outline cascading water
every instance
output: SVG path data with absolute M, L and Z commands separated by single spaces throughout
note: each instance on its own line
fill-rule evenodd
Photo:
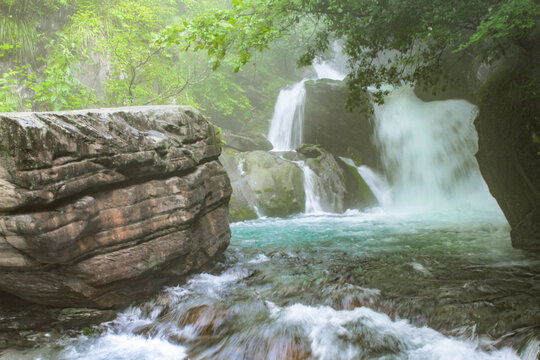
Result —
M 304 186 L 306 199 L 305 202 L 305 213 L 311 214 L 322 213 L 324 212 L 321 202 L 321 199 L 316 190 L 316 174 L 303 162 L 299 161 L 297 163 L 303 171 L 304 177 Z
M 479 172 L 478 166 L 474 155 L 477 150 L 477 137 L 473 122 L 477 111 L 475 106 L 463 100 L 453 100 L 424 102 L 417 98 L 411 88 L 405 87 L 393 91 L 386 97 L 383 105 L 374 104 L 375 139 L 380 151 L 384 168 L 392 189 L 391 207 L 419 211 L 446 208 L 452 208 L 468 204 L 477 207 L 498 208 Z M 364 171 L 363 176 L 370 176 Z
M 391 194 L 391 189 L 383 175 L 378 174 L 370 168 L 364 165 L 356 166 L 353 160 L 348 158 L 340 157 L 345 163 L 356 168 L 359 174 L 366 183 L 376 198 L 380 206 L 385 207 L 391 206 L 392 201 Z
M 391 187 L 382 176 L 362 165 L 356 168 L 378 198 L 383 210 L 292 217 L 287 219 L 267 218 L 232 224 L 232 243 L 220 262 L 207 268 L 208 273 L 193 275 L 176 286 L 166 288 L 156 298 L 124 310 L 113 321 L 97 326 L 87 333 L 77 332 L 60 337 L 53 331 L 41 337 L 41 346 L 26 350 L 0 348 L 0 359 L 125 360 L 191 359 L 196 360 L 243 359 L 307 359 L 328 360 L 380 359 L 525 360 L 537 360 L 540 353 L 539 255 L 512 249 L 507 225 L 502 217 L 467 206 L 470 202 L 498 209 L 480 177 L 473 155 L 476 148 L 475 133 L 471 123 L 475 108 L 464 101 L 422 102 L 408 88 L 394 91 L 382 106 L 375 106 L 375 132 Z M 306 179 L 306 212 L 321 213 L 313 170 L 301 163 Z M 422 214 L 406 212 L 393 212 L 404 208 L 421 210 Z M 353 166 L 351 159 L 342 159 Z
M 305 95 L 306 95 L 305 82 L 309 80 L 329 79 L 336 80 L 343 80 L 347 74 L 343 70 L 343 56 L 337 56 L 331 61 L 323 61 L 318 59 L 314 62 L 313 66 L 316 76 L 305 78 L 299 82 L 288 87 L 282 90 L 278 96 L 271 121 L 268 138 L 274 147 L 274 151 L 288 151 L 295 150 L 302 142 Z
M 287 151 L 296 149 L 302 142 L 302 131 L 304 111 L 305 93 L 305 88 L 304 84 L 307 79 L 303 80 L 282 90 L 277 99 L 270 127 L 268 138 L 274 147 L 274 151 Z
M 334 44 L 334 50 L 337 55 L 330 61 L 315 60 L 313 66 L 316 76 L 309 78 L 305 78 L 299 82 L 281 90 L 278 96 L 271 121 L 268 137 L 273 146 L 273 151 L 294 151 L 298 146 L 302 144 L 303 135 L 304 106 L 306 93 L 305 82 L 309 80 L 329 79 L 334 80 L 343 80 L 346 76 L 346 60 L 336 44 Z M 302 162 L 297 162 L 304 174 L 304 185 L 306 201 L 305 208 L 306 213 L 319 213 L 323 212 L 323 207 L 321 204 L 322 194 L 316 193 L 316 174 Z

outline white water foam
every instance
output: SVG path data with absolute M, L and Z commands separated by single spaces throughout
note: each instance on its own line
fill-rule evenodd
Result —
M 474 155 L 477 150 L 477 136 L 473 123 L 477 110 L 475 106 L 463 100 L 453 100 L 425 102 L 417 98 L 412 88 L 404 87 L 392 91 L 386 98 L 383 105 L 374 104 L 375 138 L 381 154 L 384 168 L 392 188 L 392 197 L 390 204 L 386 203 L 384 207 L 415 212 L 421 212 L 466 206 L 478 209 L 495 209 L 500 211 L 481 176 Z
M 340 159 L 350 166 L 356 168 L 358 173 L 366 183 L 376 198 L 380 206 L 385 207 L 389 206 L 392 201 L 391 188 L 387 182 L 384 176 L 377 173 L 366 165 L 356 166 L 353 160 L 345 157 L 340 157 Z
M 304 176 L 305 203 L 305 213 L 310 214 L 320 214 L 324 213 L 324 211 L 321 203 L 321 199 L 320 195 L 316 192 L 316 174 L 306 165 L 302 162 L 298 162 L 299 165 L 303 172 Z
M 432 329 L 425 327 L 419 328 L 412 325 L 406 320 L 392 321 L 388 316 L 365 307 L 357 308 L 353 310 L 335 310 L 329 307 L 313 307 L 300 304 L 295 304 L 285 308 L 278 308 L 275 304 L 271 312 L 276 320 L 300 326 L 310 339 L 312 355 L 321 360 L 372 358 L 377 357 L 377 352 L 397 354 L 397 358 L 405 358 L 413 360 L 519 360 L 518 356 L 510 347 L 491 352 L 487 352 L 480 350 L 477 342 L 460 340 L 447 337 Z
M 162 339 L 156 338 L 150 338 L 129 334 L 117 334 L 109 333 L 92 342 L 84 343 L 67 347 L 59 357 L 63 359 L 92 360 L 108 360 L 112 359 L 121 360 L 144 360 L 148 359 L 157 360 L 181 360 L 187 358 L 186 348 L 180 345 L 176 345 Z
M 258 256 L 248 262 L 250 264 L 257 264 L 265 262 L 270 261 L 270 258 L 263 254 L 258 254 Z

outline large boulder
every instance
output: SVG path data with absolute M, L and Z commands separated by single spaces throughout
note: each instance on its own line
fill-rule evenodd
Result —
M 229 205 L 229 220 L 233 222 L 256 219 L 258 216 L 255 210 L 256 202 L 256 195 L 248 182 L 245 171 L 243 169 L 243 159 L 240 153 L 232 149 L 227 149 L 220 155 L 220 160 L 230 178 L 233 191 Z
M 124 305 L 136 298 L 149 295 L 171 280 L 201 267 L 229 245 L 230 233 L 227 218 L 231 187 L 227 175 L 217 160 L 220 153 L 220 142 L 212 125 L 190 107 L 170 106 L 157 106 L 47 113 L 0 113 L 0 289 L 32 302 L 61 307 L 82 307 L 107 308 Z
M 284 217 L 291 214 L 303 212 L 305 206 L 304 179 L 302 170 L 295 164 L 280 158 L 277 154 L 261 151 L 253 151 L 245 154 L 243 158 L 243 168 L 246 174 L 247 182 L 254 193 L 256 197 L 256 206 L 263 215 L 275 217 Z
M 230 203 L 230 221 L 240 221 L 254 219 L 260 215 L 276 217 L 284 217 L 304 211 L 305 197 L 303 183 L 304 179 L 302 171 L 296 163 L 283 159 L 276 153 L 263 151 L 241 152 L 226 148 L 220 159 L 231 179 L 233 193 Z
M 365 95 L 366 107 L 362 108 L 356 108 L 353 112 L 346 109 L 346 100 L 349 95 L 349 90 L 344 82 L 332 80 L 318 80 L 305 82 L 306 94 L 303 128 L 303 143 L 319 144 L 336 156 L 351 158 L 372 168 L 379 168 L 379 157 L 376 146 L 373 142 L 373 128 L 371 119 L 372 115 L 370 102 L 367 94 Z

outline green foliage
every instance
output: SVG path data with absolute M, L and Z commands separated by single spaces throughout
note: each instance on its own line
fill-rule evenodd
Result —
M 41 74 L 30 73 L 27 82 L 30 88 L 35 94 L 33 99 L 36 104 L 36 108 L 42 110 L 55 110 L 78 109 L 87 107 L 95 103 L 96 99 L 93 90 L 82 84 L 74 72 L 74 64 L 80 60 L 73 55 L 72 51 L 64 38 L 60 38 L 58 41 L 50 43 L 51 49 L 49 56 L 45 61 L 45 68 Z
M 16 40 L 24 37 L 13 27 L 4 27 L 6 40 L 0 47 L 0 62 L 7 71 L 1 76 L 3 85 L 0 94 L 3 110 L 10 111 L 29 109 L 36 110 L 60 110 L 86 107 L 184 103 L 193 105 L 202 110 L 212 121 L 223 126 L 240 130 L 254 129 L 265 131 L 275 98 L 280 89 L 297 78 L 293 59 L 300 55 L 300 49 L 311 30 L 309 26 L 298 26 L 295 34 L 285 41 L 275 41 L 272 50 L 252 57 L 253 61 L 240 75 L 232 72 L 249 58 L 219 59 L 220 70 L 212 71 L 212 67 L 217 68 L 216 61 L 204 53 L 191 51 L 197 47 L 166 35 L 177 30 L 177 24 L 188 23 L 193 16 L 213 11 L 216 16 L 230 12 L 233 7 L 228 0 L 206 0 L 202 1 L 182 0 L 0 0 L 0 11 L 15 24 L 22 24 L 32 31 L 34 38 L 22 41 Z M 252 26 L 246 18 L 236 23 L 262 29 L 248 39 L 226 38 L 233 41 L 249 43 L 264 32 L 264 21 Z M 24 50 L 20 43 L 25 43 Z
M 213 70 L 217 69 L 228 52 L 232 49 L 234 65 L 232 70 L 236 72 L 251 59 L 253 49 L 260 51 L 268 49 L 269 43 L 281 37 L 286 29 L 293 25 L 286 20 L 288 3 L 284 1 L 267 0 L 263 1 L 251 0 L 245 1 L 233 0 L 231 9 L 217 10 L 213 9 L 195 18 L 178 25 L 167 28 L 162 35 L 161 43 L 169 46 L 173 44 L 181 45 L 184 50 L 191 49 L 195 51 L 205 49 L 210 57 L 214 58 Z
M 166 44 L 181 43 L 196 50 L 204 50 L 214 58 L 216 68 L 228 52 L 235 60 L 236 70 L 247 62 L 254 52 L 266 49 L 275 39 L 289 34 L 296 24 L 301 23 L 303 19 L 314 19 L 317 24 L 315 33 L 305 45 L 305 52 L 299 59 L 299 65 L 309 65 L 315 57 L 325 52 L 333 38 L 343 39 L 343 48 L 350 60 L 351 72 L 347 80 L 352 94 L 349 100 L 351 106 L 359 105 L 360 94 L 369 86 L 380 88 L 384 84 L 394 84 L 423 82 L 427 86 L 450 81 L 442 72 L 441 58 L 449 51 L 462 51 L 473 47 L 481 48 L 482 61 L 489 61 L 500 54 L 510 44 L 522 45 L 534 28 L 540 15 L 538 0 L 299 0 L 235 0 L 231 9 L 203 14 L 176 27 L 168 29 L 163 40 Z M 378 93 L 381 101 L 383 93 Z
M 20 86 L 20 76 L 23 71 L 19 69 L 15 69 L 3 74 L 2 78 L 0 78 L 0 112 L 7 112 L 18 111 L 22 110 L 23 106 L 23 102 L 18 90 Z
M 245 90 L 235 82 L 232 72 L 215 72 L 205 81 L 195 86 L 191 89 L 190 93 L 196 100 L 195 106 L 205 113 L 208 119 L 221 124 L 226 119 L 228 124 L 238 123 L 241 124 L 249 121 L 251 114 L 251 105 L 249 100 L 245 94 Z
M 488 13 L 468 42 L 460 46 L 458 50 L 463 50 L 472 47 L 484 47 L 487 52 L 486 57 L 499 54 L 488 53 L 491 52 L 504 52 L 506 46 L 512 43 L 517 44 L 527 49 L 529 48 L 530 35 L 540 17 L 540 3 L 535 0 L 512 0 L 514 1 L 502 2 L 488 9 Z

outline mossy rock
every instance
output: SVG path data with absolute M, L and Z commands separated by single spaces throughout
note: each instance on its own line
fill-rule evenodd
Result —
M 256 213 L 253 209 L 248 206 L 244 206 L 240 207 L 230 207 L 229 214 L 229 221 L 232 222 L 237 222 L 249 220 L 257 219 L 258 217 Z
M 256 195 L 256 200 L 257 206 L 262 213 L 267 216 L 278 217 L 285 217 L 297 213 L 303 212 L 305 204 L 305 197 L 303 185 L 303 171 L 295 164 L 280 158 L 275 154 L 261 151 L 246 153 L 245 162 L 246 179 Z
M 356 168 L 347 164 L 340 159 L 338 159 L 338 163 L 343 170 L 345 175 L 348 194 L 346 201 L 347 208 L 351 208 L 362 209 L 377 205 L 377 200 L 375 196 Z

